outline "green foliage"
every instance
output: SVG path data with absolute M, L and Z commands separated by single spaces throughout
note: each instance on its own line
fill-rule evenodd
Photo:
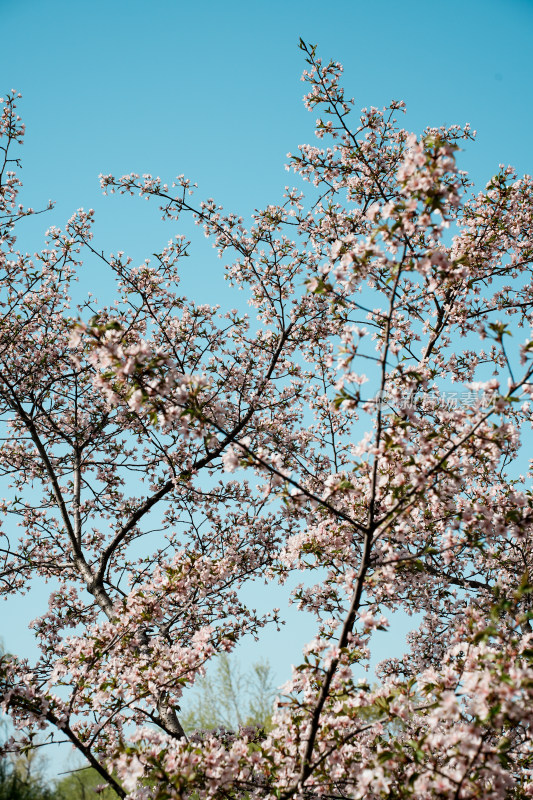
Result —
M 244 674 L 237 663 L 225 653 L 218 657 L 215 672 L 211 675 L 207 675 L 197 681 L 195 696 L 184 709 L 181 719 L 185 731 L 190 732 L 200 729 L 210 729 L 222 727 L 232 730 L 244 725 L 256 726 L 268 729 L 271 718 L 273 702 L 276 692 L 271 668 L 267 661 L 257 662 Z
M 40 775 L 33 775 L 29 772 L 21 769 L 17 762 L 12 763 L 7 759 L 0 759 L 0 800 L 64 800 L 55 791 L 46 785 L 43 779 Z M 70 800 L 66 795 L 65 800 Z
M 42 773 L 43 760 L 39 753 L 38 748 L 31 748 L 18 755 L 10 754 L 0 756 L 0 800 L 62 800 L 51 787 L 47 785 Z M 7 733 L 6 718 L 2 715 L 0 719 L 0 729 L 3 738 Z M 0 639 L 0 656 L 5 650 Z M 70 800 L 66 796 L 64 800 Z
M 57 783 L 56 790 L 57 800 L 96 800 L 97 797 L 101 800 L 117 800 L 117 795 L 113 789 L 108 787 L 98 794 L 95 791 L 96 787 L 101 786 L 104 782 L 102 778 L 94 768 L 77 769 Z

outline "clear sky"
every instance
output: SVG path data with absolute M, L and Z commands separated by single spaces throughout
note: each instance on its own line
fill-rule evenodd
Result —
M 512 163 L 521 172 L 531 172 L 533 0 L 465 0 L 434 3 L 421 0 L 336 0 L 273 0 L 269 2 L 157 0 L 93 0 L 89 4 L 67 0 L 0 0 L 2 55 L 0 92 L 13 87 L 24 93 L 19 109 L 27 123 L 27 140 L 23 153 L 26 202 L 36 207 L 54 198 L 57 211 L 28 226 L 28 249 L 40 243 L 42 230 L 53 222 L 60 226 L 79 206 L 96 208 L 100 244 L 143 259 L 175 232 L 159 226 L 157 209 L 139 201 L 100 198 L 98 173 L 152 172 L 167 180 L 182 172 L 199 184 L 199 196 L 214 198 L 228 209 L 244 214 L 280 199 L 284 185 L 295 180 L 284 171 L 287 152 L 312 139 L 314 117 L 301 104 L 304 86 L 299 79 L 304 65 L 297 39 L 317 43 L 324 60 L 334 58 L 344 63 L 347 94 L 355 97 L 357 106 L 383 105 L 393 98 L 407 101 L 406 126 L 417 132 L 425 126 L 469 122 L 479 135 L 461 162 L 481 182 L 493 175 L 499 162 Z M 204 255 L 205 246 L 201 241 L 191 252 Z
M 37 208 L 55 199 L 55 211 L 25 222 L 18 239 L 21 250 L 39 248 L 44 230 L 51 224 L 61 227 L 78 207 L 95 207 L 97 247 L 124 251 L 141 261 L 182 230 L 160 223 L 156 205 L 132 199 L 102 198 L 98 183 L 98 173 L 151 172 L 168 181 L 181 172 L 199 184 L 198 197 L 213 197 L 229 210 L 247 215 L 255 208 L 279 201 L 285 185 L 296 183 L 285 171 L 286 153 L 313 139 L 314 116 L 301 103 L 304 87 L 299 80 L 304 64 L 298 38 L 317 44 L 324 61 L 333 58 L 344 64 L 347 95 L 355 97 L 357 106 L 383 105 L 395 98 L 408 103 L 404 126 L 418 132 L 426 126 L 469 122 L 479 134 L 461 157 L 461 167 L 469 170 L 480 186 L 495 172 L 499 163 L 512 163 L 520 173 L 533 171 L 531 149 L 533 121 L 532 80 L 533 0 L 450 0 L 446 3 L 423 0 L 336 0 L 273 0 L 269 2 L 164 0 L 0 0 L 1 61 L 0 94 L 14 87 L 24 95 L 18 108 L 28 127 L 23 152 L 24 202 Z M 183 285 L 202 302 L 220 302 L 221 265 L 197 228 L 190 268 Z M 306 638 L 292 634 L 268 641 L 267 653 L 282 681 Z M 12 650 L 28 647 L 20 622 L 35 615 L 29 600 L 20 602 L 20 619 L 13 615 L 0 626 L 0 635 Z M 104 296 L 107 289 L 99 270 L 89 264 L 81 284 Z

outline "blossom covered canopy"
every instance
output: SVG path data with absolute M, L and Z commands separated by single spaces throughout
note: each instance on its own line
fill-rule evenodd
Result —
M 282 203 L 257 212 L 250 227 L 211 200 L 194 204 L 194 186 L 181 175 L 169 186 L 153 175 L 100 176 L 104 191 L 155 197 L 170 224 L 190 213 L 225 258 L 227 279 L 247 294 L 251 314 L 196 304 L 178 293 L 179 268 L 190 244 L 178 234 L 151 260 L 135 267 L 123 251 L 105 256 L 92 244 L 93 211 L 77 211 L 62 230 L 51 228 L 43 251 L 31 258 L 16 250 L 15 227 L 31 211 L 17 205 L 18 180 L 12 151 L 24 134 L 13 92 L 3 99 L 0 411 L 4 425 L 0 463 L 14 493 L 3 502 L 4 517 L 18 519 L 20 539 L 6 521 L 2 543 L 2 593 L 16 595 L 37 575 L 53 581 L 49 604 L 33 624 L 41 655 L 34 665 L 11 654 L 1 657 L 1 702 L 20 733 L 7 746 L 22 746 L 36 729 L 53 728 L 70 741 L 122 798 L 190 797 L 521 798 L 533 795 L 531 726 L 533 634 L 530 623 L 532 499 L 529 478 L 516 475 L 516 463 L 530 426 L 532 378 L 532 180 L 503 167 L 477 195 L 454 161 L 459 142 L 472 138 L 469 128 L 428 129 L 419 137 L 398 126 L 403 103 L 364 110 L 353 128 L 348 125 L 353 103 L 343 96 L 340 64 L 325 64 L 304 42 L 308 107 L 321 111 L 315 133 L 325 146 L 301 146 L 290 164 L 309 190 L 287 189 Z M 216 652 L 232 650 L 241 637 L 280 620 L 278 608 L 263 617 L 244 603 L 240 589 L 253 577 L 282 582 L 298 571 L 305 576 L 293 599 L 316 618 L 316 631 L 274 709 L 271 730 L 183 734 L 179 702 Z M 387 613 L 400 609 L 423 616 L 405 657 L 382 662 L 376 687 L 360 677 L 370 658 L 372 630 L 388 628 Z M 116 282 L 116 304 L 101 309 L 88 300 L 72 310 L 69 291 L 84 252 L 100 257 Z M 459 389 L 461 402 L 444 402 L 451 385 Z

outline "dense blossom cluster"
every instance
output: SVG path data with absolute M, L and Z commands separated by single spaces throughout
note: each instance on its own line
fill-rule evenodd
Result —
M 253 317 L 200 304 L 177 294 L 179 264 L 189 245 L 180 235 L 138 268 L 121 252 L 107 258 L 92 246 L 93 212 L 77 211 L 63 231 L 52 227 L 44 250 L 32 258 L 15 250 L 15 224 L 29 211 L 17 206 L 12 151 L 23 135 L 13 92 L 2 101 L 0 411 L 5 430 L 0 446 L 0 468 L 13 493 L 3 502 L 1 592 L 11 597 L 39 576 L 53 582 L 49 605 L 33 623 L 41 654 L 35 665 L 11 655 L 1 658 L 0 701 L 21 734 L 10 743 L 20 747 L 36 729 L 52 727 L 72 742 L 122 798 L 266 797 L 515 799 L 533 796 L 533 608 L 533 499 L 523 446 L 531 424 L 533 389 L 533 181 L 504 166 L 477 195 L 454 159 L 460 143 L 473 137 L 469 128 L 428 129 L 418 137 L 397 124 L 404 103 L 364 110 L 354 128 L 348 125 L 353 106 L 340 87 L 341 65 L 323 63 L 305 43 L 307 106 L 320 111 L 315 134 L 329 146 L 301 146 L 289 165 L 309 185 L 308 196 L 288 187 L 283 202 L 256 213 L 251 227 L 210 200 L 194 205 L 192 183 L 180 175 L 170 187 L 151 175 L 101 176 L 104 191 L 155 197 L 169 223 L 190 213 L 224 257 L 234 254 L 225 272 L 230 284 L 246 290 Z M 240 589 L 253 577 L 282 583 L 296 572 L 302 576 L 293 601 L 316 617 L 316 632 L 276 703 L 270 730 L 210 731 L 186 737 L 179 721 L 181 699 L 217 650 L 231 651 L 242 636 L 280 622 L 278 609 L 263 617 L 244 603 Z M 70 307 L 69 288 L 84 251 L 100 257 L 117 283 L 117 302 L 107 308 Z M 387 615 L 398 610 L 422 617 L 404 656 L 383 661 L 373 686 L 365 678 L 375 629 L 390 630 Z M 460 405 L 441 402 L 451 386 L 463 392 Z

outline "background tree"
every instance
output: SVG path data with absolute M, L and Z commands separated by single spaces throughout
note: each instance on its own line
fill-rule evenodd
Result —
M 149 175 L 102 176 L 104 190 L 157 197 L 166 220 L 191 213 L 225 257 L 231 250 L 237 259 L 226 269 L 229 282 L 245 289 L 255 317 L 195 304 L 177 294 L 177 265 L 189 246 L 179 236 L 146 264 L 134 268 L 122 252 L 107 257 L 91 245 L 92 212 L 77 211 L 63 232 L 52 228 L 47 249 L 33 261 L 14 251 L 13 228 L 25 211 L 14 206 L 17 178 L 6 172 L 1 385 L 4 418 L 13 433 L 4 440 L 0 462 L 19 492 L 3 509 L 21 520 L 26 535 L 19 544 L 6 534 L 4 590 L 16 593 L 36 572 L 59 583 L 48 608 L 35 625 L 43 655 L 33 668 L 13 658 L 2 660 L 3 704 L 22 729 L 55 724 L 120 795 L 168 797 L 230 795 L 453 798 L 528 797 L 532 792 L 531 704 L 533 689 L 530 574 L 532 499 L 527 480 L 510 471 L 520 457 L 520 431 L 530 422 L 532 290 L 532 180 L 503 167 L 477 196 L 454 162 L 458 142 L 472 137 L 468 128 L 428 129 L 419 138 L 397 125 L 402 102 L 365 110 L 352 128 L 337 63 L 322 64 L 313 48 L 301 43 L 307 61 L 308 107 L 321 109 L 316 131 L 329 147 L 302 146 L 291 164 L 311 185 L 305 202 L 300 190 L 288 189 L 282 204 L 257 212 L 250 228 L 210 200 L 193 206 L 190 181 L 180 176 L 172 187 Z M 316 615 L 317 629 L 276 708 L 269 733 L 187 738 L 177 713 L 182 696 L 217 650 L 230 653 L 239 637 L 267 623 L 241 601 L 238 591 L 250 576 L 285 579 L 297 569 L 310 576 L 294 593 L 300 607 Z M 388 627 L 383 612 L 400 609 L 424 615 L 405 658 L 382 663 L 378 688 L 355 678 L 355 670 L 368 667 L 372 630 Z M 68 304 L 68 287 L 82 248 L 103 260 L 117 280 L 117 303 L 103 309 L 81 304 L 74 327 Z M 22 132 L 9 95 L 3 119 L 6 158 Z M 135 473 L 144 479 L 142 492 L 130 489 Z
M 6 743 L 9 737 L 7 721 L 0 718 L 0 800 L 55 800 L 57 794 L 47 783 L 43 775 L 43 760 L 40 748 L 37 746 L 21 753 L 11 752 Z M 3 652 L 2 644 L 0 640 L 0 652 Z
M 58 800 L 95 800 L 95 798 L 100 798 L 100 800 L 116 800 L 117 794 L 112 788 L 103 786 L 101 776 L 94 768 L 81 768 L 73 771 L 69 774 L 57 781 L 54 791 L 54 797 Z
M 15 766 L 6 759 L 0 759 L 0 796 L 1 800 L 57 800 L 60 796 L 50 787 L 45 782 L 42 776 L 25 776 L 18 771 Z
M 184 708 L 183 719 L 184 730 L 191 733 L 199 729 L 210 729 L 223 728 L 237 732 L 241 726 L 248 726 L 269 729 L 276 690 L 271 669 L 267 661 L 256 662 L 244 673 L 235 658 L 231 659 L 227 654 L 223 653 L 216 659 L 216 671 L 198 679 L 194 695 Z

